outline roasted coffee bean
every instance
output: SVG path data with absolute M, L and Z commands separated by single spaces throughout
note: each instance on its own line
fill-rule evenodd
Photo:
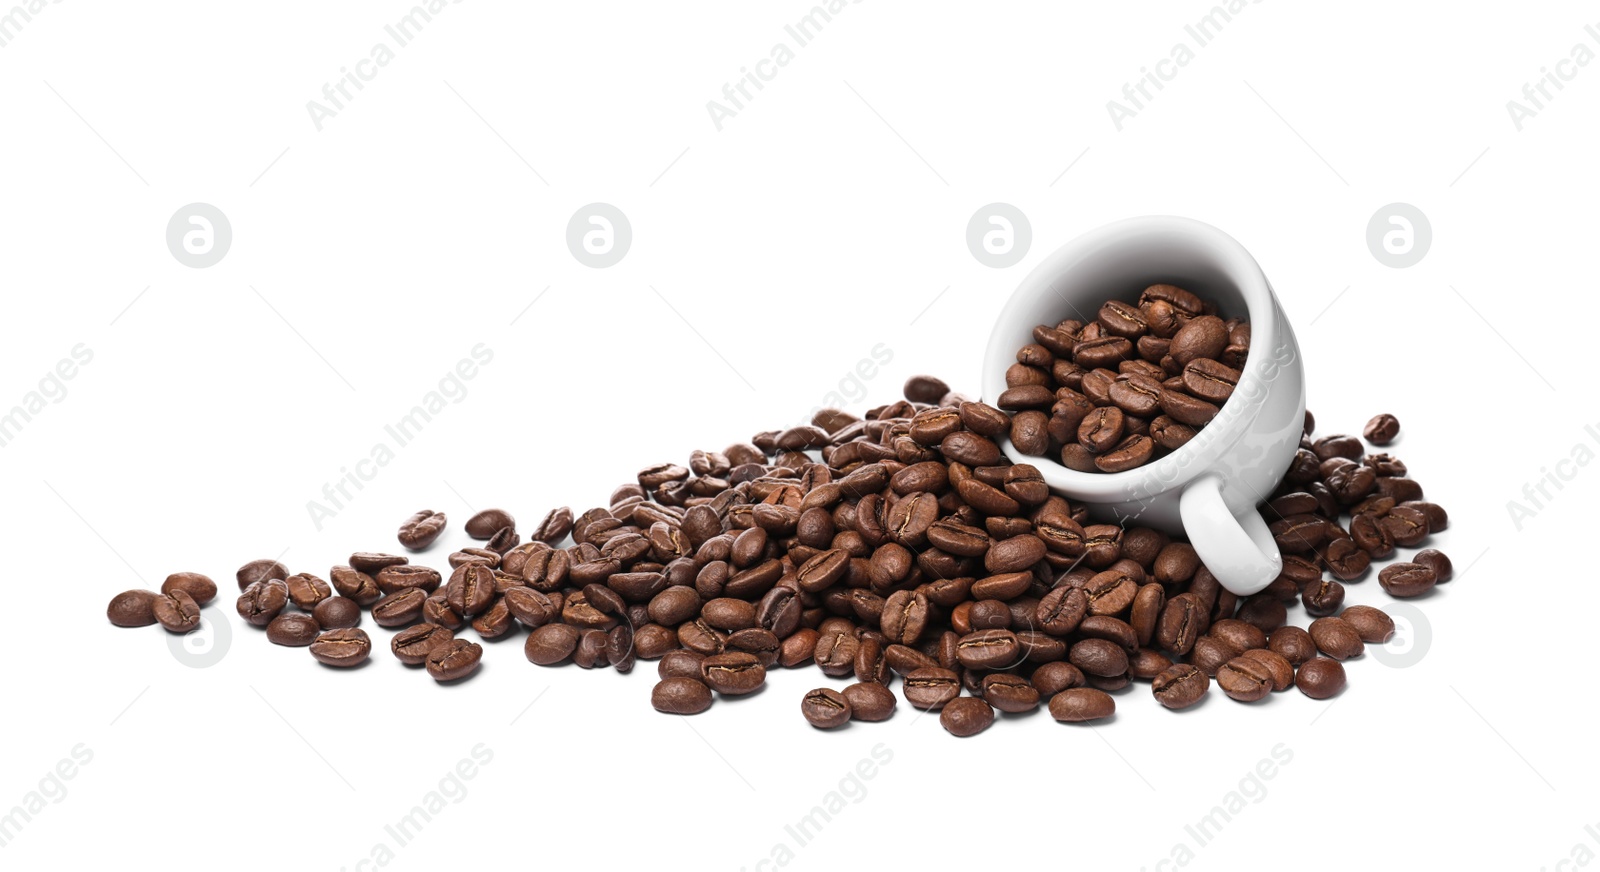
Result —
M 153 604 L 158 595 L 146 590 L 130 590 L 119 594 L 110 601 L 107 610 L 108 620 L 114 625 L 121 627 L 139 627 L 148 626 L 157 622 L 153 610 Z
M 266 632 L 268 640 L 274 644 L 292 647 L 303 647 L 311 645 L 319 636 L 323 629 L 313 616 L 299 613 L 284 613 L 275 618 L 267 625 Z
M 375 578 L 378 588 L 387 596 L 403 590 L 417 589 L 429 594 L 438 589 L 442 581 L 442 577 L 438 571 L 428 567 L 406 564 L 385 567 L 378 571 Z
M 1356 629 L 1363 642 L 1371 644 L 1384 644 L 1395 634 L 1395 624 L 1388 614 L 1374 607 L 1362 605 L 1354 605 L 1343 610 L 1338 616 Z
M 1268 649 L 1283 657 L 1293 665 L 1297 666 L 1311 659 L 1317 655 L 1316 643 L 1304 628 L 1288 626 L 1273 631 L 1268 640 Z
M 357 571 L 373 575 L 388 567 L 404 565 L 409 564 L 409 558 L 403 556 L 374 552 L 357 552 L 350 555 L 349 560 L 349 566 Z
M 956 655 L 961 664 L 969 669 L 1003 669 L 1021 662 L 1022 656 L 1021 646 L 1015 634 L 1006 630 L 984 630 L 965 635 L 956 643 Z
M 1363 641 L 1360 634 L 1354 626 L 1337 617 L 1322 617 L 1312 622 L 1308 631 L 1321 653 L 1336 660 L 1346 660 L 1360 655 L 1363 650 Z
M 357 628 L 329 630 L 318 636 L 309 646 L 310 652 L 317 661 L 331 667 L 348 668 L 358 666 L 367 661 L 371 651 L 371 640 L 365 632 Z
M 1373 417 L 1367 424 L 1364 430 L 1364 435 L 1368 442 L 1380 446 L 1385 446 L 1391 443 L 1399 433 L 1400 423 L 1395 416 L 1385 413 Z
M 1180 655 L 1188 654 L 1205 628 L 1207 611 L 1191 592 L 1178 595 L 1169 600 L 1163 609 L 1157 625 L 1156 639 L 1163 648 Z
M 1434 573 L 1436 584 L 1443 584 L 1453 579 L 1453 566 L 1449 557 L 1439 550 L 1433 549 L 1424 549 L 1414 555 L 1411 562 L 1429 569 Z
M 1308 614 L 1318 618 L 1338 613 L 1343 604 L 1345 593 L 1343 585 L 1334 580 L 1321 580 L 1307 585 L 1301 592 L 1301 597 Z
M 267 559 L 261 559 L 247 563 L 240 567 L 236 574 L 236 578 L 241 592 L 254 583 L 273 579 L 280 580 L 286 579 L 291 572 L 281 563 L 275 560 Z
M 882 683 L 856 683 L 843 688 L 842 695 L 850 706 L 852 719 L 867 722 L 877 722 L 886 720 L 892 716 L 895 710 L 897 701 L 892 691 Z
M 1250 659 L 1266 667 L 1272 677 L 1272 691 L 1281 692 L 1292 686 L 1294 679 L 1294 666 L 1283 656 L 1268 649 L 1252 649 L 1239 656 L 1243 659 Z
M 786 668 L 794 668 L 814 659 L 814 652 L 821 635 L 816 629 L 802 628 L 782 640 L 779 653 L 779 664 Z
M 402 523 L 397 532 L 397 538 L 401 545 L 409 550 L 418 551 L 425 550 L 435 542 L 447 526 L 447 516 L 443 513 L 425 509 L 417 512 Z
M 351 599 L 360 606 L 366 607 L 377 601 L 384 594 L 372 576 L 348 566 L 337 566 L 332 568 L 330 575 L 334 590 L 341 596 Z
M 537 665 L 546 666 L 559 664 L 571 657 L 576 650 L 580 639 L 581 632 L 579 628 L 567 624 L 553 623 L 534 629 L 527 638 L 524 646 L 527 659 Z
M 927 597 L 920 592 L 901 590 L 892 594 L 885 600 L 880 620 L 881 630 L 891 643 L 914 645 L 923 634 L 929 619 L 930 604 Z
M 396 658 L 408 665 L 423 665 L 432 651 L 441 646 L 454 640 L 454 634 L 447 628 L 429 623 L 415 625 L 402 630 L 391 638 L 391 649 Z
M 706 656 L 684 649 L 679 649 L 668 652 L 663 656 L 658 664 L 658 676 L 663 679 L 671 677 L 689 677 L 698 681 L 702 673 L 702 665 Z
M 910 704 L 917 708 L 925 710 L 937 710 L 960 695 L 961 683 L 959 675 L 951 670 L 938 667 L 924 667 L 913 671 L 905 676 L 903 693 Z
M 1152 680 L 1152 693 L 1160 704 L 1169 709 L 1176 710 L 1186 708 L 1200 702 L 1209 690 L 1210 680 L 1203 672 L 1189 664 L 1176 664 L 1163 671 Z
M 1258 627 L 1237 619 L 1224 619 L 1213 623 L 1208 631 L 1209 635 L 1226 643 L 1238 653 L 1248 650 L 1267 647 L 1267 634 Z
M 287 586 L 282 580 L 269 578 L 250 584 L 237 600 L 236 609 L 241 618 L 255 626 L 264 627 L 272 621 L 288 604 Z
M 482 645 L 463 639 L 452 639 L 433 648 L 425 658 L 425 667 L 430 676 L 441 682 L 460 680 L 476 671 L 482 660 L 483 650 Z
M 740 599 L 729 597 L 723 597 L 710 600 L 705 603 L 701 610 L 702 619 L 713 628 L 729 632 L 746 629 L 757 625 L 755 604 Z
M 730 652 L 707 657 L 702 664 L 702 680 L 716 692 L 726 695 L 743 695 L 760 689 L 765 683 L 766 671 L 756 656 L 742 652 Z
M 421 619 L 424 604 L 428 598 L 427 593 L 418 588 L 405 588 L 387 596 L 375 603 L 371 610 L 371 614 L 375 622 L 381 627 L 399 627 L 406 626 Z
M 1266 665 L 1257 660 L 1241 656 L 1228 661 L 1219 669 L 1216 677 L 1218 685 L 1231 699 L 1242 702 L 1253 702 L 1265 697 L 1271 692 L 1273 685 L 1273 675 Z
M 1121 675 L 1127 672 L 1129 663 L 1127 653 L 1123 647 L 1104 639 L 1091 638 L 1074 643 L 1069 651 L 1068 660 L 1087 675 L 1105 677 Z
M 465 530 L 471 538 L 482 541 L 490 540 L 505 528 L 515 529 L 515 521 L 510 513 L 502 509 L 486 509 L 473 515 L 465 524 Z
M 702 620 L 697 619 L 680 625 L 677 629 L 677 636 L 679 644 L 688 649 L 704 655 L 721 654 L 725 647 L 726 638 L 724 634 L 708 625 Z
M 697 678 L 682 676 L 674 676 L 661 679 L 652 690 L 651 699 L 652 705 L 656 710 L 664 713 L 682 715 L 694 715 L 705 711 L 712 705 L 713 697 L 711 689 Z
M 1231 645 L 1210 635 L 1205 635 L 1197 639 L 1190 655 L 1190 662 L 1208 676 L 1215 678 L 1221 667 L 1241 652 Z
M 951 700 L 942 707 L 940 714 L 940 722 L 946 731 L 958 737 L 969 737 L 985 730 L 993 724 L 995 717 L 994 708 L 981 697 L 967 696 Z
M 1019 713 L 1031 711 L 1039 706 L 1041 695 L 1036 687 L 1022 676 L 1006 673 L 996 673 L 985 676 L 982 682 L 984 700 L 995 708 L 1007 713 Z
M 640 659 L 651 660 L 659 658 L 671 651 L 677 649 L 678 643 L 676 633 L 655 623 L 648 623 L 637 627 L 634 631 L 633 647 L 636 657 Z
M 822 729 L 829 729 L 844 725 L 852 718 L 852 706 L 844 694 L 830 688 L 818 688 L 809 692 L 803 697 L 801 705 L 803 716 L 812 726 Z
M 1052 717 L 1059 722 L 1076 723 L 1104 719 L 1112 716 L 1115 712 L 1115 701 L 1109 694 L 1093 688 L 1079 687 L 1063 690 L 1051 697 L 1049 704 L 1049 710 Z
M 1431 590 L 1437 584 L 1437 577 L 1433 569 L 1426 565 L 1418 563 L 1403 562 L 1389 565 L 1379 573 L 1379 581 L 1384 590 L 1394 597 L 1405 598 L 1419 596 Z
M 552 545 L 557 544 L 572 531 L 574 524 L 574 518 L 570 508 L 564 506 L 553 510 L 547 515 L 529 536 L 530 540 Z
M 186 590 L 175 589 L 156 597 L 151 602 L 151 609 L 154 619 L 170 632 L 177 633 L 188 633 L 198 628 L 201 620 L 200 607 Z
M 303 610 L 311 610 L 319 603 L 333 595 L 333 590 L 327 582 L 307 572 L 289 576 L 285 581 L 290 601 Z
M 458 630 L 467 623 L 464 617 L 452 609 L 443 593 L 434 593 L 424 602 L 422 614 L 423 621 L 446 627 L 452 630 Z
M 1298 668 L 1295 679 L 1296 686 L 1307 696 L 1313 699 L 1328 699 L 1338 694 L 1344 687 L 1346 682 L 1345 671 L 1341 663 L 1336 660 L 1319 657 L 1308 661 Z
M 169 575 L 162 584 L 161 594 L 170 594 L 180 589 L 188 594 L 198 606 L 202 607 L 214 600 L 218 592 L 217 586 L 213 580 L 203 574 L 190 572 L 180 572 Z
M 1201 358 L 1190 361 L 1184 368 L 1182 375 L 1182 381 L 1187 392 L 1203 400 L 1221 405 L 1229 399 L 1241 376 L 1239 371 L 1210 358 Z
M 931 375 L 914 375 L 905 382 L 903 389 L 903 396 L 909 401 L 915 403 L 938 404 L 944 396 L 950 392 L 949 386 L 943 381 Z
M 494 602 L 488 609 L 471 621 L 472 628 L 486 641 L 499 638 L 511 632 L 515 626 L 514 618 L 504 600 L 500 599 Z

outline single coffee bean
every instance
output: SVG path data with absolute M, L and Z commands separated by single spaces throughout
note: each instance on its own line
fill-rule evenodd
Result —
M 200 607 L 189 593 L 179 588 L 152 599 L 151 606 L 153 617 L 167 630 L 174 633 L 188 633 L 198 628 L 201 620 Z
M 1438 581 L 1433 568 L 1419 563 L 1402 562 L 1389 565 L 1379 573 L 1379 581 L 1384 590 L 1394 597 L 1405 598 L 1419 596 L 1431 590 Z
M 303 610 L 310 611 L 317 604 L 333 595 L 333 590 L 327 582 L 307 572 L 289 576 L 285 583 L 290 601 Z
M 255 626 L 264 627 L 272 621 L 288 604 L 287 586 L 282 580 L 269 578 L 253 583 L 247 587 L 236 602 L 236 609 L 241 618 Z
M 266 632 L 268 640 L 273 644 L 292 647 L 305 647 L 313 643 L 319 636 L 323 629 L 313 616 L 299 613 L 284 613 L 275 618 L 267 625 Z
M 852 719 L 867 722 L 885 721 L 892 716 L 895 710 L 897 701 L 893 692 L 881 683 L 856 683 L 843 688 L 842 694 L 850 706 Z
M 384 594 L 372 576 L 348 566 L 337 566 L 332 568 L 330 575 L 334 589 L 340 595 L 356 602 L 359 606 L 366 607 L 377 601 Z
M 1355 627 L 1340 618 L 1334 617 L 1324 617 L 1313 621 L 1307 630 L 1321 653 L 1336 660 L 1346 660 L 1360 655 L 1363 650 L 1363 640 Z
M 1127 672 L 1129 663 L 1128 656 L 1124 648 L 1108 640 L 1095 638 L 1090 638 L 1075 643 L 1070 649 L 1068 660 L 1087 675 L 1102 677 L 1111 677 L 1121 675 Z
M 471 627 L 485 641 L 499 638 L 511 632 L 515 626 L 515 621 L 508 607 L 503 599 L 497 599 L 490 607 L 471 621 Z
M 459 680 L 475 672 L 481 661 L 483 654 L 482 646 L 464 639 L 453 639 L 443 643 L 432 649 L 425 659 L 425 669 L 434 679 L 441 682 Z
M 1367 424 L 1364 430 L 1364 435 L 1368 442 L 1380 446 L 1385 446 L 1391 443 L 1398 435 L 1400 428 L 1400 423 L 1395 416 L 1385 413 L 1373 417 Z
M 1268 648 L 1247 650 L 1239 658 L 1253 660 L 1265 667 L 1272 677 L 1272 691 L 1281 692 L 1293 684 L 1294 674 L 1294 666 L 1284 657 Z
M 1392 638 L 1395 632 L 1395 624 L 1388 614 L 1379 609 L 1370 606 L 1354 605 L 1343 610 L 1338 616 L 1356 629 L 1363 642 L 1371 644 L 1384 644 Z
M 530 540 L 541 542 L 550 545 L 556 545 L 572 531 L 574 524 L 574 517 L 571 509 L 564 506 L 550 511 L 529 536 Z
M 847 698 L 841 693 L 830 688 L 818 688 L 809 692 L 803 697 L 801 706 L 803 715 L 812 726 L 822 729 L 830 729 L 847 723 L 852 718 L 852 708 Z
M 107 608 L 107 617 L 112 624 L 121 627 L 139 627 L 148 626 L 157 622 L 153 609 L 153 604 L 158 595 L 148 590 L 128 590 L 113 597 Z
M 438 571 L 428 567 L 407 564 L 384 567 L 376 573 L 375 578 L 378 588 L 386 595 L 409 589 L 418 589 L 426 593 L 430 593 L 438 589 L 442 581 L 442 577 Z
M 168 594 L 178 590 L 188 593 L 197 605 L 202 607 L 214 600 L 218 592 L 217 586 L 213 580 L 203 574 L 190 572 L 181 572 L 168 575 L 161 588 L 161 593 Z
M 1266 665 L 1256 660 L 1240 656 L 1229 661 L 1218 670 L 1217 683 L 1224 693 L 1232 699 L 1242 702 L 1253 702 L 1263 698 L 1271 692 L 1273 684 L 1273 675 Z
M 713 697 L 711 689 L 702 682 L 692 677 L 675 676 L 662 679 L 652 690 L 651 699 L 653 707 L 658 711 L 669 714 L 692 715 L 706 711 L 712 705 Z
M 1042 698 L 1052 698 L 1063 690 L 1086 685 L 1086 677 L 1078 668 L 1064 661 L 1041 664 L 1030 677 L 1030 683 L 1039 691 Z
M 1319 657 L 1308 661 L 1300 666 L 1296 674 L 1295 683 L 1302 693 L 1313 699 L 1327 699 L 1336 695 L 1344 688 L 1346 681 L 1345 671 L 1341 663 L 1336 660 Z
M 962 636 L 956 644 L 956 655 L 962 665 L 970 669 L 1004 669 L 1021 661 L 1021 648 L 1016 635 L 1007 630 L 984 630 Z
M 1115 701 L 1108 693 L 1092 688 L 1080 687 L 1063 690 L 1052 697 L 1049 704 L 1049 711 L 1054 719 L 1061 722 L 1076 723 L 1104 719 L 1112 716 L 1115 711 Z
M 1169 709 L 1176 710 L 1186 708 L 1195 704 L 1205 697 L 1210 685 L 1210 679 L 1201 671 L 1190 664 L 1176 664 L 1163 671 L 1152 680 L 1152 693 L 1160 704 Z
M 571 657 L 577 648 L 581 634 L 579 628 L 566 624 L 554 623 L 547 624 L 532 631 L 525 643 L 525 654 L 528 660 L 538 665 L 549 666 L 561 663 Z
M 409 564 L 409 558 L 404 556 L 375 552 L 357 552 L 350 555 L 348 562 L 349 566 L 358 571 L 373 575 L 388 567 L 404 565 Z
M 950 392 L 949 386 L 943 381 L 933 376 L 927 375 L 913 375 L 905 384 L 903 388 L 903 396 L 911 402 L 933 405 L 939 404 L 944 396 Z
M 456 613 L 468 618 L 474 617 L 486 611 L 495 600 L 497 585 L 494 571 L 488 567 L 480 564 L 468 564 L 456 570 L 445 590 L 447 602 Z
M 1268 649 L 1282 656 L 1293 665 L 1297 666 L 1311 659 L 1317 655 L 1315 642 L 1307 631 L 1299 627 L 1288 626 L 1275 629 L 1268 638 Z
M 688 677 L 699 681 L 702 674 L 702 665 L 706 656 L 683 649 L 676 649 L 665 654 L 658 664 L 658 674 L 659 678 L 680 677 Z
M 325 665 L 342 668 L 358 667 L 368 659 L 371 649 L 371 640 L 365 632 L 356 628 L 327 631 L 318 636 L 309 646 L 312 656 Z
M 965 696 L 951 700 L 942 707 L 940 714 L 940 722 L 947 732 L 958 737 L 970 737 L 986 730 L 995 720 L 994 708 L 981 697 Z
M 445 627 L 429 623 L 424 623 L 405 628 L 391 638 L 391 649 L 397 659 L 408 665 L 416 666 L 425 664 L 429 654 L 441 646 L 455 639 L 453 632 Z
M 760 689 L 765 683 L 766 671 L 756 656 L 742 652 L 730 652 L 707 657 L 702 664 L 702 679 L 707 686 L 725 695 L 741 695 Z
M 238 569 L 236 577 L 241 592 L 255 583 L 272 579 L 283 580 L 289 576 L 289 570 L 281 563 L 275 560 L 267 559 L 262 559 L 249 562 Z
M 1031 711 L 1039 706 L 1041 696 L 1037 688 L 1027 679 L 1021 676 L 1007 673 L 994 673 L 984 677 L 982 683 L 982 695 L 988 704 L 1001 711 L 1011 713 L 1019 713 Z
M 421 619 L 424 605 L 428 598 L 427 593 L 418 588 L 406 588 L 384 597 L 373 606 L 371 614 L 375 622 L 381 627 L 400 627 L 408 625 Z
M 426 509 L 416 512 L 401 524 L 397 532 L 398 541 L 408 550 L 419 551 L 424 550 L 434 543 L 447 526 L 447 516 L 443 513 Z
M 927 710 L 937 710 L 960 695 L 961 683 L 959 675 L 954 671 L 938 667 L 924 667 L 913 671 L 904 677 L 904 685 L 903 692 L 907 701 L 916 708 Z
M 1315 617 L 1322 617 L 1336 614 L 1342 606 L 1345 596 L 1344 586 L 1335 580 L 1320 580 L 1306 585 L 1300 593 L 1307 613 Z
M 467 533 L 471 538 L 482 541 L 490 540 L 503 529 L 508 528 L 515 529 L 515 521 L 510 513 L 502 509 L 495 508 L 481 511 L 475 514 L 466 522 L 465 529 Z
M 1429 569 L 1433 571 L 1436 584 L 1443 584 L 1453 579 L 1453 566 L 1450 558 L 1441 551 L 1432 548 L 1419 551 L 1413 557 L 1411 562 Z

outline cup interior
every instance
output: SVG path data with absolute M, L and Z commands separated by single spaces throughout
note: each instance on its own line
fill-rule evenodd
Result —
M 997 318 L 984 358 L 983 395 L 991 404 L 1006 388 L 1004 375 L 1021 347 L 1032 342 L 1033 327 L 1066 319 L 1093 320 L 1101 303 L 1113 297 L 1133 302 L 1149 284 L 1176 284 L 1216 304 L 1220 318 L 1242 317 L 1251 323 L 1252 349 L 1276 348 L 1279 342 L 1277 313 L 1268 284 L 1258 264 L 1239 243 L 1218 229 L 1194 220 L 1167 215 L 1123 220 L 1083 235 L 1050 255 L 1023 280 Z M 1113 501 L 1148 492 L 1157 467 L 1166 463 L 1180 472 L 1162 479 L 1161 490 L 1178 486 L 1201 472 L 1247 429 L 1251 416 L 1229 408 L 1208 425 L 1194 441 L 1156 463 L 1118 473 L 1085 473 L 1069 469 L 1053 458 L 1023 455 L 1006 439 L 1001 446 L 1014 462 L 1035 464 L 1050 485 L 1080 499 Z M 1247 401 L 1248 393 L 1238 389 L 1227 405 Z M 1252 367 L 1247 366 L 1240 387 L 1252 376 Z

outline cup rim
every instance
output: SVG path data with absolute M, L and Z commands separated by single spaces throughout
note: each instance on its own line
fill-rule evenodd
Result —
M 1086 232 L 1051 253 L 1025 276 L 997 315 L 985 353 L 981 383 L 985 402 L 994 402 L 1005 388 L 1004 372 L 1015 360 L 1017 344 L 1017 312 L 1039 294 L 1049 292 L 1054 284 L 1103 247 L 1155 240 L 1183 240 L 1208 252 L 1238 290 L 1249 316 L 1253 348 L 1276 348 L 1280 341 L 1276 302 L 1262 268 L 1236 239 L 1210 224 L 1182 216 L 1154 215 L 1123 219 Z M 1162 460 L 1176 463 L 1181 471 L 1169 480 L 1158 481 L 1160 462 L 1117 473 L 1085 473 L 1065 467 L 1056 458 L 1022 454 L 1005 434 L 996 441 L 1013 463 L 1035 465 L 1049 486 L 1074 498 L 1088 501 L 1115 502 L 1158 494 L 1182 486 L 1210 468 L 1248 428 L 1254 414 L 1236 414 L 1206 426 L 1207 440 L 1197 439 Z M 1241 387 L 1258 376 L 1247 366 Z M 1264 402 L 1265 392 L 1259 390 L 1251 404 L 1258 407 Z M 1236 396 L 1222 408 L 1245 398 Z

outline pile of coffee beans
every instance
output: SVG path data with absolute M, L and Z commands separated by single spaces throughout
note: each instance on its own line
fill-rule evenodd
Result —
M 1018 450 L 1030 456 L 1059 457 L 1061 464 L 1076 471 L 1112 473 L 1134 469 L 1181 448 L 1218 414 L 1237 384 L 1249 353 L 1250 325 L 1241 319 L 1222 320 L 1212 303 L 1169 283 L 1147 286 L 1134 303 L 1114 298 L 1103 303 L 1093 321 L 1070 319 L 1033 328 L 1034 342 L 1022 347 L 1005 375 L 1007 388 L 996 400 L 997 407 L 1011 414 L 1009 437 Z
M 1343 662 L 1390 638 L 1395 623 L 1379 608 L 1343 605 L 1345 586 L 1447 524 L 1447 516 L 1389 454 L 1366 454 L 1359 438 L 1314 436 L 1309 413 L 1300 450 L 1263 512 L 1284 555 L 1284 573 L 1262 592 L 1242 599 L 1222 588 L 1188 543 L 1151 528 L 1094 523 L 1085 508 L 1051 493 L 1034 465 L 1009 463 L 995 441 L 1015 432 L 1014 419 L 1000 408 L 959 396 L 934 377 L 910 379 L 904 399 L 857 416 L 826 409 L 808 423 L 644 469 L 601 506 L 576 515 L 564 506 L 548 513 L 524 542 L 509 511 L 479 511 L 464 527 L 481 544 L 448 555 L 449 575 L 396 554 L 357 552 L 324 579 L 266 559 L 239 568 L 237 613 L 278 645 L 305 646 L 322 665 L 345 668 L 367 662 L 374 643 L 359 626 L 365 610 L 378 626 L 397 630 L 389 641 L 394 658 L 445 683 L 473 676 L 485 652 L 465 631 L 487 640 L 525 632 L 524 655 L 535 665 L 632 670 L 638 659 L 659 661 L 650 703 L 661 712 L 688 716 L 763 687 L 769 670 L 813 664 L 848 687 L 818 687 L 800 699 L 801 715 L 818 729 L 890 718 L 901 696 L 960 737 L 983 732 L 997 717 L 1046 707 L 1056 721 L 1075 723 L 1107 719 L 1130 684 L 1146 682 L 1160 707 L 1183 710 L 1207 698 L 1213 681 L 1232 699 L 1249 703 L 1293 686 L 1311 698 L 1329 699 L 1346 685 Z M 169 578 L 160 595 L 135 590 L 116 596 L 107 611 L 113 624 L 189 630 L 217 589 L 206 577 L 182 572 Z M 1451 577 L 1450 560 L 1426 549 L 1377 573 L 1391 596 L 1418 596 Z M 1140 315 L 1198 324 L 1205 308 L 1175 289 L 1150 290 Z M 448 529 L 444 514 L 423 510 L 405 520 L 396 538 L 407 549 L 426 550 Z M 1221 357 L 1240 363 L 1249 337 L 1230 328 Z M 1313 620 L 1304 628 L 1290 624 L 1289 610 L 1301 604 Z M 1391 416 L 1378 435 L 1398 431 Z

